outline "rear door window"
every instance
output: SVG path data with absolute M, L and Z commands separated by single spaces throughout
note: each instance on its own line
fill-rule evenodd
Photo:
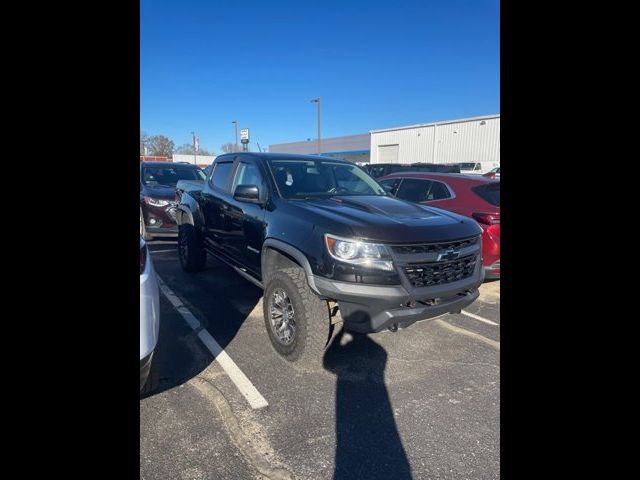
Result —
M 452 197 L 446 185 L 442 183 L 437 181 L 433 181 L 431 188 L 428 195 L 428 200 L 441 200 L 446 199 Z
M 500 182 L 490 183 L 491 184 L 482 185 L 472 188 L 472 191 L 477 195 L 490 204 L 497 207 L 500 207 Z
M 222 190 L 226 190 L 228 183 L 233 167 L 233 162 L 223 162 L 215 165 L 213 173 L 211 180 L 212 185 L 216 188 Z
M 427 201 L 432 182 L 428 180 L 404 178 L 397 192 L 396 196 L 401 199 L 416 202 L 422 202 Z

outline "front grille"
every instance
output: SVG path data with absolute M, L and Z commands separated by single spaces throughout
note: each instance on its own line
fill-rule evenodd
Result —
M 395 253 L 402 254 L 414 254 L 434 252 L 445 251 L 451 249 L 456 250 L 474 245 L 478 242 L 479 237 L 474 237 L 466 239 L 451 242 L 437 243 L 429 243 L 410 245 L 396 245 L 391 247 Z
M 473 274 L 478 256 L 474 254 L 452 261 L 446 262 L 415 264 L 408 265 L 403 267 L 404 272 L 412 286 L 416 288 L 449 283 L 457 281 L 469 277 Z

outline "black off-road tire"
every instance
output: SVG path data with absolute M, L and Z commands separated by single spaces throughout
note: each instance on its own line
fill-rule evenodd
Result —
M 178 254 L 181 266 L 185 271 L 193 273 L 203 270 L 206 264 L 206 251 L 203 242 L 194 226 L 190 224 L 183 224 L 178 226 Z
M 298 267 L 282 269 L 275 272 L 269 277 L 265 290 L 263 300 L 263 312 L 266 328 L 272 345 L 278 354 L 295 365 L 305 368 L 314 368 L 322 365 L 323 354 L 329 342 L 332 331 L 330 315 L 327 301 L 321 299 L 310 289 L 303 269 Z M 293 342 L 289 345 L 285 345 L 278 340 L 271 327 L 270 320 L 270 309 L 273 293 L 276 288 L 283 289 L 291 300 L 295 313 L 296 330 Z

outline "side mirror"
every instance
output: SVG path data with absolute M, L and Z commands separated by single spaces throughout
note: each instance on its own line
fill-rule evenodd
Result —
M 258 186 L 254 185 L 237 185 L 233 195 L 234 199 L 238 201 L 243 202 L 259 204 L 263 203 L 260 199 Z

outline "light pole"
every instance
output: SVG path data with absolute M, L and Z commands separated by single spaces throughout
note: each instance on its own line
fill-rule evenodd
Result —
M 321 147 L 321 129 L 320 124 L 321 126 L 320 117 L 320 97 L 311 100 L 312 103 L 317 103 L 317 154 L 320 155 Z
M 238 149 L 238 137 L 237 124 L 237 120 L 235 120 L 231 122 L 234 124 L 235 134 L 235 150 L 237 153 Z

